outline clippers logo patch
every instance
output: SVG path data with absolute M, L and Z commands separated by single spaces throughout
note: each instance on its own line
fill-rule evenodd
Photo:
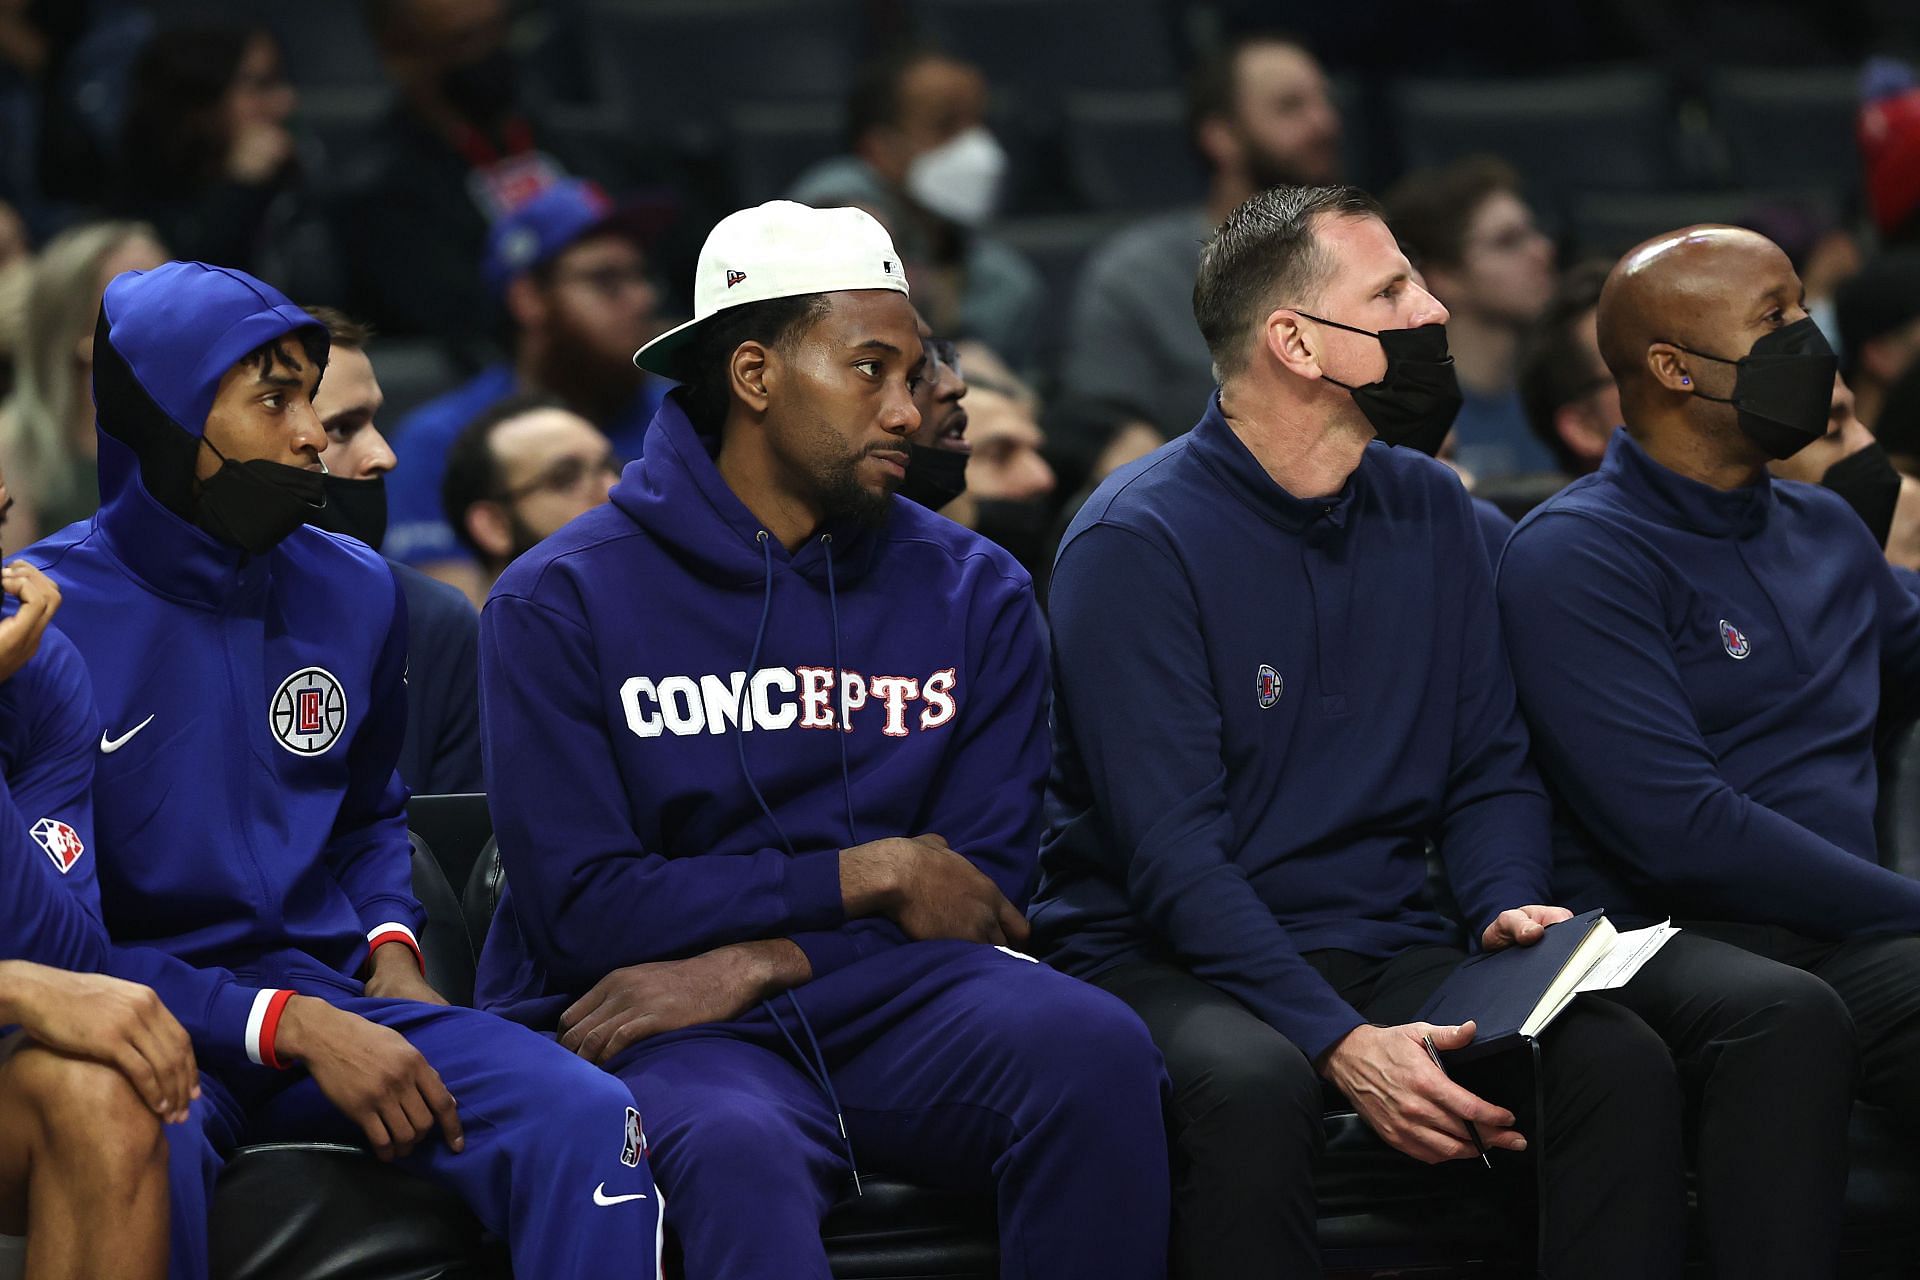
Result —
M 1257 672 L 1257 694 L 1259 705 L 1262 709 L 1269 709 L 1279 701 L 1284 691 L 1284 680 L 1271 665 L 1261 664 Z
M 641 1158 L 647 1154 L 647 1145 L 642 1127 L 640 1114 L 632 1107 L 626 1108 L 624 1142 L 621 1154 L 621 1163 L 628 1167 L 637 1167 Z
M 736 270 L 728 270 L 726 274 L 726 279 L 727 287 L 731 288 L 742 282 L 746 279 L 746 273 Z
M 1736 660 L 1743 659 L 1750 655 L 1751 649 L 1748 638 L 1729 621 L 1722 618 L 1719 622 L 1719 630 L 1722 641 L 1727 653 Z
M 66 823 L 50 818 L 42 818 L 31 827 L 30 834 L 49 856 L 62 875 L 68 873 L 84 852 L 84 846 L 77 832 Z
M 297 755 L 310 756 L 324 753 L 340 739 L 347 724 L 347 706 L 342 686 L 330 672 L 318 667 L 308 667 L 295 672 L 283 681 L 270 703 L 270 729 L 281 745 Z

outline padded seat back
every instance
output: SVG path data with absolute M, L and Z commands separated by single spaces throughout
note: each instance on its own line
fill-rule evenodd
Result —
M 491 921 L 498 908 L 505 881 L 496 841 L 489 838 L 475 862 L 463 893 L 462 908 L 468 932 L 478 947 L 483 947 Z
M 425 841 L 411 831 L 413 889 L 425 912 L 426 919 L 418 938 L 424 958 L 428 982 L 454 1005 L 471 1005 L 475 974 L 475 952 L 459 900 Z

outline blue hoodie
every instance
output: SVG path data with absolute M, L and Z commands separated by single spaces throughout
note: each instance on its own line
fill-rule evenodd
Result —
M 315 322 L 276 291 L 235 270 L 177 263 L 117 277 L 106 290 L 94 361 L 102 510 L 25 553 L 60 584 L 65 602 L 54 623 L 78 648 L 91 674 L 102 728 L 94 791 L 102 907 L 115 947 L 111 970 L 152 986 L 190 1033 L 204 1065 L 275 1064 L 271 1037 L 287 992 L 358 995 L 370 937 L 409 941 L 422 916 L 411 891 L 404 787 L 394 769 L 405 727 L 406 612 L 392 575 L 379 555 L 352 539 L 301 526 L 264 557 L 249 557 L 182 518 L 199 439 L 222 374 L 253 349 Z
M 24 960 L 69 970 L 92 971 L 104 965 L 107 949 L 96 880 L 91 788 L 97 726 L 84 664 L 64 636 L 50 629 L 35 656 L 0 686 L 0 879 L 9 887 L 0 897 L 0 958 Z
M 510 888 L 484 947 L 476 1001 L 536 1028 L 550 1028 L 568 1003 L 615 967 L 684 957 L 739 940 L 792 937 L 818 976 L 903 943 L 904 935 L 887 919 L 846 920 L 839 887 L 839 850 L 883 837 L 939 832 L 1020 905 L 1036 860 L 1048 749 L 1045 639 L 1028 575 L 1000 548 L 912 503 L 896 498 L 881 529 L 833 523 L 792 554 L 768 535 L 725 482 L 675 396 L 656 415 L 642 458 L 627 467 L 608 504 L 583 516 L 510 566 L 482 611 L 482 719 L 490 802 Z M 836 700 L 844 703 L 846 732 L 834 732 Z

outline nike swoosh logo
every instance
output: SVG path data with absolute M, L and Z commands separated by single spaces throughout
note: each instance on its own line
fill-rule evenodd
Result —
M 593 1198 L 595 1204 L 601 1206 L 611 1206 L 630 1201 L 648 1199 L 644 1194 L 630 1194 L 615 1196 L 608 1196 L 605 1192 L 603 1181 L 594 1191 Z
M 100 744 L 100 751 L 104 754 L 110 754 L 120 749 L 151 722 L 155 718 L 156 712 L 120 737 L 111 739 L 103 732 Z

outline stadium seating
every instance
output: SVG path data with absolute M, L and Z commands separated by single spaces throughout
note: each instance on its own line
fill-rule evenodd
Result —
M 1512 163 L 1539 197 L 1558 202 L 1578 191 L 1597 189 L 1655 190 L 1672 181 L 1674 164 L 1670 146 L 1674 114 L 1668 85 L 1655 71 L 1629 70 L 1524 80 L 1405 80 L 1391 92 L 1392 127 L 1409 169 L 1436 165 L 1473 153 L 1493 153 Z
M 981 67 L 993 85 L 1044 87 L 1060 92 L 1095 90 L 1144 90 L 1174 88 L 1181 82 L 1173 54 L 1176 32 L 1172 25 L 1172 9 L 1149 0 L 913 0 L 911 7 L 916 31 L 932 44 Z

